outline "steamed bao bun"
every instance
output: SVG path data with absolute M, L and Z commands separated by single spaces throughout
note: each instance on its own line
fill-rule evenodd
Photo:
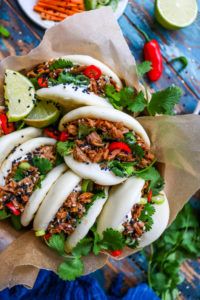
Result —
M 37 91 L 36 92 L 37 97 L 41 100 L 47 101 L 48 100 L 58 103 L 65 108 L 66 111 L 69 111 L 85 105 L 93 105 L 105 107 L 112 107 L 108 100 L 102 97 L 97 95 L 93 92 L 85 93 L 83 91 L 86 87 L 79 87 L 75 91 L 72 84 L 61 84 L 46 88 L 42 88 Z M 112 77 L 116 84 L 119 89 L 122 88 L 122 83 L 118 76 L 106 65 L 98 60 L 97 60 L 90 56 L 84 55 L 68 55 L 66 56 L 60 57 L 61 59 L 68 60 L 76 65 L 80 65 L 88 66 L 93 65 L 97 67 L 101 70 L 102 74 L 108 77 Z
M 112 108 L 104 107 L 90 106 L 86 106 L 74 110 L 66 114 L 61 120 L 59 124 L 59 130 L 64 132 L 65 128 L 65 124 L 72 121 L 83 118 L 89 118 L 107 120 L 113 122 L 121 122 L 128 128 L 142 137 L 147 146 L 150 146 L 150 141 L 148 136 L 146 132 L 139 122 L 128 114 L 122 112 Z M 76 174 L 85 179 L 90 179 L 96 183 L 102 185 L 116 185 L 126 180 L 126 177 L 119 177 L 109 170 L 102 170 L 98 163 L 87 163 L 79 162 L 74 159 L 72 154 L 64 157 L 64 159 L 69 168 L 75 172 Z

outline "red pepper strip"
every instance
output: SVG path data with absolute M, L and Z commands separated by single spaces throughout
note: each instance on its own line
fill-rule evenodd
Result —
M 110 254 L 115 257 L 120 256 L 122 254 L 122 250 L 114 250 L 116 251 L 111 251 Z
M 42 77 L 38 78 L 37 82 L 38 80 L 38 85 L 41 87 L 48 87 L 48 83 L 47 79 L 46 79 Z
M 4 205 L 9 208 L 14 215 L 17 216 L 21 214 L 20 210 L 19 210 L 15 208 L 12 202 L 10 202 Z
M 113 142 L 109 145 L 109 149 L 111 153 L 113 150 L 119 149 L 124 151 L 128 153 L 131 153 L 131 149 L 126 143 L 122 142 Z
M 148 193 L 147 198 L 148 203 L 150 203 L 152 198 L 152 193 L 153 195 L 151 188 Z
M 58 140 L 60 139 L 60 132 L 56 130 L 49 128 L 45 128 L 44 131 L 45 135 L 46 135 L 51 138 Z
M 59 141 L 60 141 L 64 142 L 68 140 L 68 136 L 67 132 L 61 132 L 60 134 Z
M 50 240 L 48 239 L 53 235 L 50 233 L 48 233 L 44 235 L 44 239 L 46 240 Z
M 9 123 L 7 118 L 6 114 L 2 114 L 4 113 L 0 114 L 0 125 L 5 135 L 10 133 L 14 131 L 15 130 L 14 125 L 14 123 Z
M 153 39 L 151 40 L 146 33 L 137 26 L 135 25 L 138 30 L 145 38 L 147 42 L 145 43 L 143 51 L 144 53 L 144 59 L 151 62 L 152 68 L 147 74 L 148 78 L 152 81 L 157 81 L 161 76 L 163 71 L 163 67 L 162 56 L 159 43 L 155 40 Z
M 88 66 L 84 71 L 83 74 L 88 77 L 97 80 L 99 79 L 102 73 L 100 69 L 97 67 L 93 65 Z

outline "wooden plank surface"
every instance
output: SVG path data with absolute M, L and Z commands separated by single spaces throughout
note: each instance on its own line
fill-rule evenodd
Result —
M 190 27 L 179 31 L 173 32 L 165 30 L 158 25 L 154 19 L 153 14 L 153 0 L 131 0 L 126 9 L 124 14 L 119 20 L 119 24 L 131 50 L 137 61 L 142 61 L 142 51 L 144 39 L 135 27 L 135 24 L 148 33 L 151 38 L 156 38 L 160 43 L 164 60 L 164 73 L 162 77 L 158 82 L 153 84 L 149 83 L 153 89 L 161 89 L 171 84 L 175 84 L 182 87 L 184 93 L 180 104 L 177 108 L 177 113 L 192 113 L 199 99 L 200 85 L 200 50 L 200 18 Z M 9 0 L 4 0 L 3 4 L 0 8 L 0 23 L 6 26 L 12 34 L 9 39 L 0 38 L 0 59 L 9 55 L 15 54 L 20 55 L 26 53 L 39 44 L 39 43 L 45 31 L 28 19 L 18 6 L 17 1 Z M 123 275 L 124 281 L 123 289 L 125 290 L 135 284 L 146 280 L 147 263 L 144 257 L 141 253 L 136 253 L 128 258 L 119 262 L 112 260 L 102 269 L 93 274 L 99 281 L 104 289 L 108 289 L 113 281 L 120 272 Z M 186 279 L 180 287 L 182 299 L 190 299 L 195 300 L 200 299 L 200 293 L 198 287 L 200 280 L 200 262 L 195 262 L 189 261 L 182 266 L 181 271 L 185 274 Z M 182 55 L 188 58 L 189 64 L 186 70 L 180 74 L 177 72 L 176 67 L 169 64 L 170 59 Z M 198 192 L 193 198 L 193 202 L 197 203 L 200 196 Z

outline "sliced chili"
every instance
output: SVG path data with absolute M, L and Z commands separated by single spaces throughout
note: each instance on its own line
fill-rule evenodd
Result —
M 153 193 L 151 189 L 150 189 L 147 196 L 147 201 L 150 203 L 151 202 Z
M 61 132 L 59 137 L 59 141 L 60 141 L 64 142 L 68 140 L 68 133 L 66 132 Z
M 122 254 L 122 250 L 113 250 L 115 251 L 111 251 L 110 254 L 115 257 L 120 256 Z
M 51 138 L 58 140 L 60 139 L 60 132 L 57 130 L 55 130 L 51 128 L 45 128 L 44 130 L 44 134 Z
M 53 235 L 50 233 L 48 233 L 44 235 L 44 239 L 46 240 L 50 240 L 48 239 Z
M 128 153 L 131 153 L 131 149 L 126 143 L 122 142 L 112 142 L 109 146 L 109 150 L 110 152 L 114 150 L 119 149 L 124 151 Z
M 5 204 L 6 207 L 10 209 L 11 212 L 16 216 L 20 215 L 21 214 L 20 210 L 16 209 L 13 203 L 12 202 L 8 202 L 10 203 Z
M 5 135 L 10 133 L 14 131 L 15 130 L 14 123 L 9 123 L 6 114 L 2 113 L 1 115 L 0 113 L 0 125 L 3 131 L 3 132 Z
M 48 82 L 46 78 L 42 77 L 38 78 L 37 82 L 38 80 L 38 85 L 41 87 L 48 87 Z
M 83 74 L 88 77 L 97 80 L 99 79 L 102 73 L 100 69 L 94 65 L 92 65 L 88 66 L 84 71 Z

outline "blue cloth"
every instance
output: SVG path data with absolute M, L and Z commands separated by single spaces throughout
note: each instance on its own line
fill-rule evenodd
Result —
M 127 300 L 160 300 L 155 294 L 148 286 L 147 284 L 141 284 L 134 288 L 130 288 L 126 294 L 122 296 L 120 293 L 123 281 L 121 276 L 119 275 L 117 279 L 113 284 L 108 295 L 106 295 L 104 290 L 100 286 L 97 280 L 89 275 L 80 278 L 72 282 L 60 280 L 57 275 L 51 272 L 45 270 L 41 270 L 39 274 L 33 289 L 28 289 L 24 287 L 19 285 L 9 289 L 8 288 L 0 292 L 0 300 L 67 300 L 114 300 L 118 299 Z

